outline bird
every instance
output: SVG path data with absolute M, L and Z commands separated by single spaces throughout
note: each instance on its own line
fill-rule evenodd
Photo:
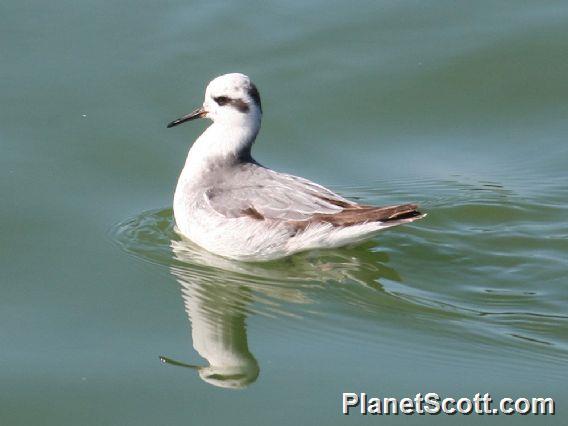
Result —
M 320 185 L 304 178 L 276 171 L 262 165 L 253 158 L 251 151 L 260 129 L 263 112 L 259 90 L 247 75 L 240 73 L 228 73 L 215 78 L 207 85 L 203 105 L 166 125 L 170 128 L 195 119 L 206 118 L 213 121 L 191 146 L 174 193 L 173 210 L 176 227 L 180 234 L 213 254 L 238 261 L 253 262 L 274 260 L 307 250 L 333 248 L 357 244 L 374 236 L 379 230 L 415 221 L 424 217 L 416 204 L 403 204 L 378 207 L 351 201 Z

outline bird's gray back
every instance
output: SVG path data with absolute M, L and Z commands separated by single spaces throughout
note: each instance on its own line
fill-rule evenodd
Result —
M 219 167 L 204 183 L 205 196 L 212 208 L 217 212 L 227 217 L 241 217 L 246 215 L 260 219 L 297 220 L 305 220 L 316 214 L 332 214 L 341 211 L 343 207 L 355 204 L 325 188 L 306 179 L 287 174 L 279 173 L 254 162 L 247 162 L 225 167 Z

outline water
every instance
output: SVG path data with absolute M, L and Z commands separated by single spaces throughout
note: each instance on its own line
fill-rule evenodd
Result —
M 566 424 L 568 368 L 568 187 L 566 183 L 568 116 L 568 5 L 559 1 L 452 2 L 448 1 L 362 2 L 355 7 L 346 2 L 148 2 L 6 1 L 0 14 L 0 87 L 3 98 L 0 117 L 1 269 L 0 330 L 0 417 L 3 424 L 138 424 L 330 424 L 383 422 L 389 424 L 456 422 L 451 416 L 371 417 L 339 415 L 341 391 L 400 397 L 429 392 L 456 397 L 488 392 L 494 396 L 553 396 L 559 412 L 555 417 L 461 416 L 459 422 L 502 424 Z M 260 88 L 266 115 L 255 156 L 268 166 L 314 179 L 362 202 L 378 204 L 420 202 L 428 218 L 384 233 L 363 246 L 330 251 L 309 252 L 266 264 L 244 264 L 217 258 L 181 240 L 174 230 L 170 199 L 189 144 L 207 124 L 197 123 L 166 131 L 164 124 L 200 104 L 205 83 L 218 74 L 235 71 L 249 73 Z

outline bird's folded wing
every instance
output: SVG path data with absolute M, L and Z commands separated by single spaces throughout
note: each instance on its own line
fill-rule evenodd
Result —
M 341 212 L 347 207 L 356 206 L 353 202 L 349 201 L 327 189 L 305 179 L 290 175 L 278 173 L 268 169 L 257 169 L 252 173 L 242 173 L 236 181 L 234 186 L 221 185 L 212 187 L 207 190 L 205 195 L 208 203 L 217 213 L 229 218 L 248 217 L 259 220 L 272 219 L 291 221 L 300 221 L 307 220 L 316 215 L 331 215 Z
M 348 200 L 317 184 L 305 179 L 287 174 L 283 174 L 255 165 L 243 165 L 241 170 L 237 172 L 232 171 L 232 179 L 224 179 L 225 184 L 213 185 L 205 191 L 205 201 L 213 210 L 227 218 L 238 218 L 247 217 L 254 220 L 280 220 L 288 222 L 295 228 L 301 229 L 314 224 L 326 224 L 336 227 L 352 226 L 372 222 L 407 222 L 423 217 L 415 204 L 407 204 L 378 207 L 358 204 Z M 229 186 L 227 182 L 235 182 Z

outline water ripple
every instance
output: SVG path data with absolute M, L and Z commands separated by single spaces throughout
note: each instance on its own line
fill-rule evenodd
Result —
M 123 249 L 141 259 L 167 268 L 191 297 L 202 299 L 209 311 L 225 310 L 274 318 L 287 318 L 292 322 L 285 325 L 299 333 L 336 333 L 344 327 L 352 338 L 359 332 L 351 328 L 350 318 L 380 323 L 382 328 L 416 327 L 417 321 L 427 333 L 453 336 L 462 341 L 526 350 L 529 360 L 536 352 L 553 360 L 566 359 L 568 352 L 568 324 L 566 280 L 568 265 L 567 223 L 556 220 L 567 208 L 551 199 L 538 201 L 500 182 L 490 181 L 471 182 L 458 177 L 454 180 L 423 179 L 419 181 L 408 179 L 377 183 L 381 193 L 370 187 L 342 187 L 338 190 L 348 197 L 375 204 L 421 200 L 428 217 L 423 221 L 381 234 L 373 241 L 358 247 L 302 253 L 283 260 L 264 263 L 242 263 L 214 256 L 181 237 L 175 232 L 171 209 L 148 211 L 116 225 L 110 233 Z M 298 320 L 308 321 L 313 325 L 310 332 Z M 365 331 L 359 337 L 369 339 Z

